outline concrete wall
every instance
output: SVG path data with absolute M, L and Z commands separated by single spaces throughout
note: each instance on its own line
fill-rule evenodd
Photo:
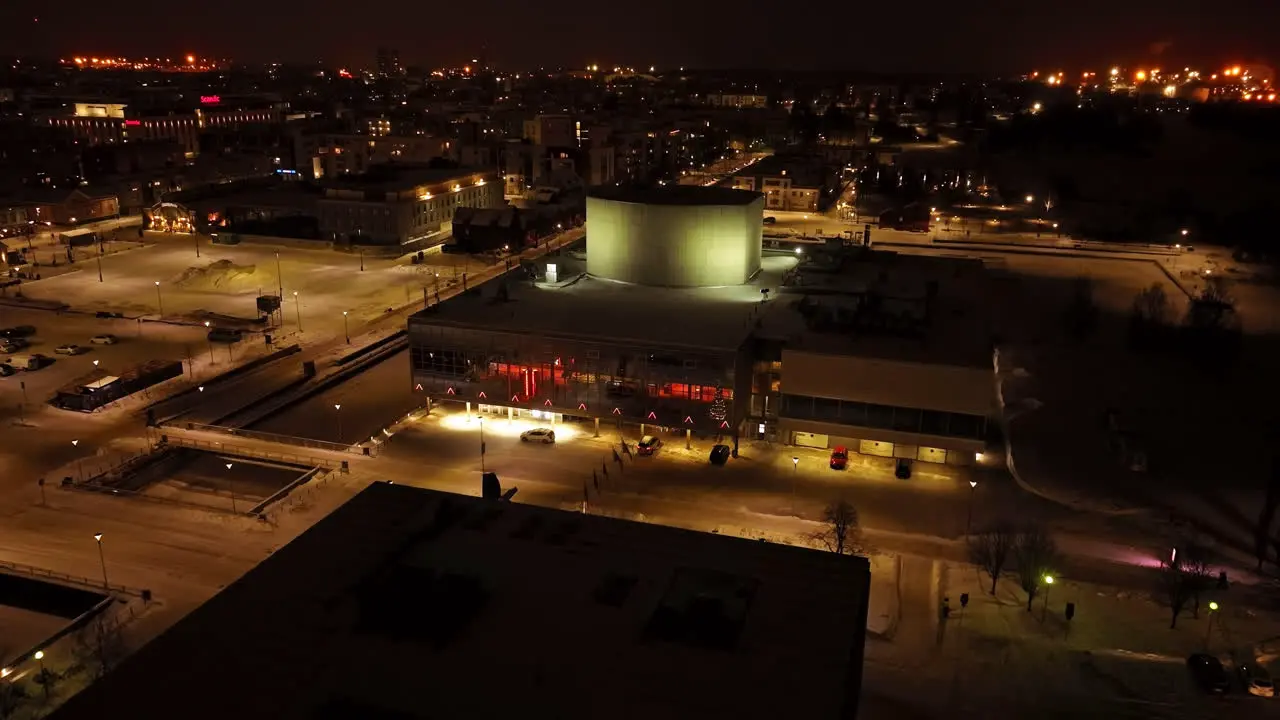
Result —
M 588 272 L 598 277 L 653 286 L 685 287 L 736 285 L 744 283 L 760 269 L 763 197 L 747 205 L 651 205 L 587 197 L 588 246 Z
M 793 394 L 911 408 L 991 416 L 998 411 L 993 368 L 971 368 L 823 354 L 784 349 L 782 361 L 782 393 Z

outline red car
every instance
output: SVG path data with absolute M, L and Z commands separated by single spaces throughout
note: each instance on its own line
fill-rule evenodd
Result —
M 831 469 L 838 470 L 846 470 L 848 462 L 848 452 L 846 448 L 842 446 L 835 447 L 831 454 L 829 464 Z

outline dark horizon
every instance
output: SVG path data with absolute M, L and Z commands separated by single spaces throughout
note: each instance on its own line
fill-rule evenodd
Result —
M 1280 20 L 1280 4 L 1252 11 L 1223 2 L 1208 16 L 1192 2 L 1164 3 L 1142 0 L 1122 8 L 1097 1 L 974 6 L 957 17 L 953 4 L 924 0 L 909 6 L 855 8 L 829 0 L 818 0 L 792 30 L 725 0 L 706 0 L 700 4 L 650 3 L 638 15 L 619 6 L 553 15 L 536 5 L 500 0 L 426 6 L 392 1 L 376 6 L 318 0 L 301 7 L 232 0 L 165 11 L 143 4 L 108 6 L 83 0 L 64 0 L 56 10 L 28 1 L 0 9 L 0 20 L 12 29 L 9 53 L 55 57 L 76 55 L 225 57 L 238 62 L 320 62 L 328 66 L 370 67 L 378 46 L 397 48 L 404 64 L 431 67 L 460 65 L 479 57 L 509 68 L 602 66 L 731 68 L 756 67 L 898 73 L 999 73 L 1172 63 L 1210 68 L 1227 63 L 1269 61 L 1270 41 Z

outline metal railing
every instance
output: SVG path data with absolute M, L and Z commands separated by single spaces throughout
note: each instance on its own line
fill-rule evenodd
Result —
M 252 430 L 180 421 L 161 425 L 166 427 L 215 433 L 232 437 L 261 440 L 269 442 L 354 455 L 364 455 L 363 448 L 358 444 L 347 444 Z
M 35 577 L 48 578 L 88 588 L 104 591 L 113 591 L 141 597 L 144 590 L 121 585 L 105 584 L 100 580 L 58 572 L 38 567 L 7 561 L 0 561 L 0 571 L 7 571 L 13 574 Z
M 259 450 L 223 442 L 199 440 L 166 434 L 164 441 L 171 445 L 186 448 L 279 462 L 307 467 L 339 468 L 347 461 L 317 456 L 309 456 Z

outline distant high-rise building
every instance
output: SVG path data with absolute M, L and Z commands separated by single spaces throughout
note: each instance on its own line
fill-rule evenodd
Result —
M 379 47 L 376 54 L 377 72 L 380 77 L 398 77 L 404 75 L 404 69 L 401 64 L 398 50 L 391 48 Z

